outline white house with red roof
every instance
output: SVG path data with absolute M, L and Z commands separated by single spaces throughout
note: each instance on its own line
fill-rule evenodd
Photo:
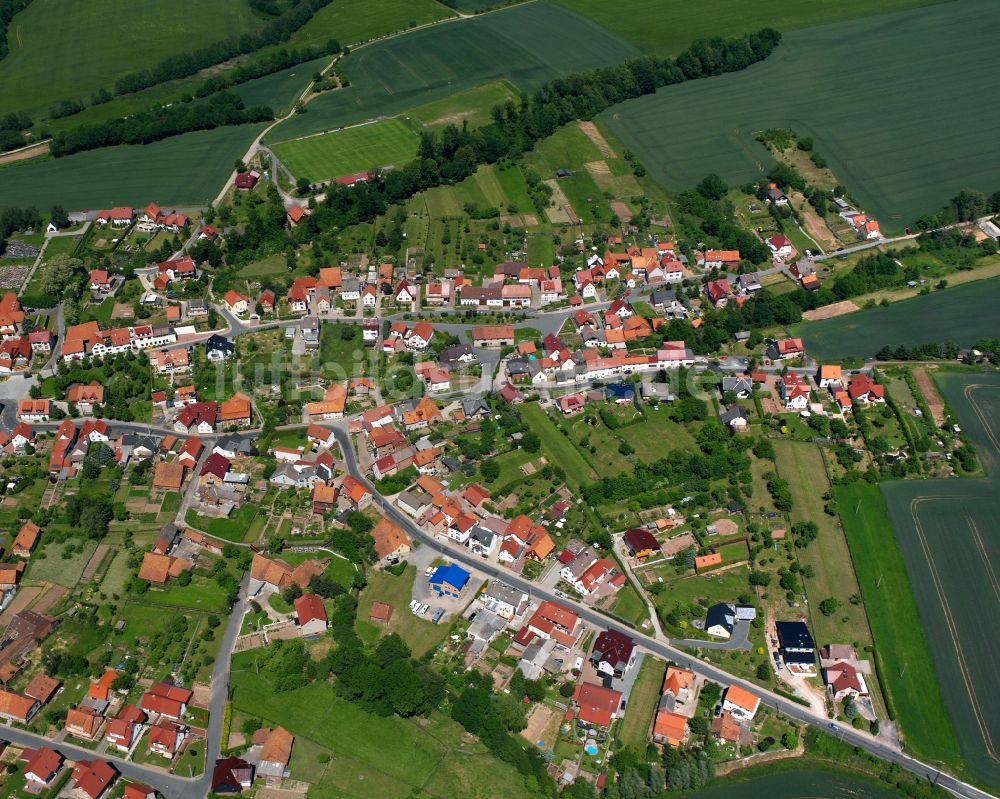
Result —
M 804 410 L 808 407 L 810 392 L 808 382 L 801 376 L 793 372 L 788 372 L 779 383 L 779 390 L 786 410 Z
M 791 256 L 794 250 L 793 246 L 790 240 L 780 233 L 772 236 L 765 241 L 774 256 L 781 258 L 786 258 Z

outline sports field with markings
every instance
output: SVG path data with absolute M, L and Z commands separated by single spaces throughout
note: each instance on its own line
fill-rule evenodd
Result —
M 417 134 L 398 119 L 390 119 L 329 134 L 304 138 L 275 145 L 273 149 L 278 158 L 298 177 L 305 177 L 314 182 L 327 180 L 377 168 L 401 166 L 416 157 L 419 141 Z
M 1000 486 L 1000 438 L 995 421 L 1000 417 L 1000 376 L 994 374 L 946 373 L 935 376 L 945 399 L 976 446 L 987 474 L 985 479 L 893 482 L 883 485 L 884 496 L 911 582 L 942 690 L 968 769 L 979 779 L 993 786 L 1000 785 L 1000 733 L 995 722 L 1000 716 L 1000 695 L 997 691 L 997 675 L 1000 671 L 1000 641 L 986 630 L 995 628 L 1000 608 Z

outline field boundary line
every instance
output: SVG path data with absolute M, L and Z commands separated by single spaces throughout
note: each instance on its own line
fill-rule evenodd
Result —
M 917 496 L 910 503 L 911 515 L 920 545 L 924 555 L 945 619 L 949 635 L 952 640 L 956 658 L 964 685 L 972 707 L 972 711 L 985 744 L 988 757 L 995 762 L 1000 762 L 993 744 L 987 721 L 983 718 L 974 684 L 961 645 L 960 637 L 935 564 L 932 557 L 917 509 L 922 502 L 946 499 L 955 499 L 955 497 L 941 496 Z

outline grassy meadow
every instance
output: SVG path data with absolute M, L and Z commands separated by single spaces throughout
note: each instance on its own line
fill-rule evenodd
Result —
M 1000 302 L 1000 277 L 963 284 L 881 307 L 866 309 L 830 319 L 800 323 L 792 328 L 794 336 L 801 336 L 809 353 L 821 361 L 830 361 L 851 355 L 873 357 L 884 345 L 915 344 L 946 341 L 968 346 L 984 336 L 995 336 L 997 332 L 996 302 Z
M 280 160 L 298 177 L 305 177 L 314 182 L 327 180 L 376 168 L 402 165 L 416 157 L 419 141 L 416 133 L 398 119 L 389 119 L 370 124 L 349 128 L 332 133 L 284 142 L 273 146 L 273 150 Z
M 976 188 L 992 193 L 1000 183 L 1000 162 L 992 157 L 994 133 L 1000 112 L 980 101 L 989 81 L 988 72 L 969 74 L 968 65 L 992 60 L 1000 23 L 989 0 L 960 1 L 786 33 L 779 48 L 765 61 L 740 72 L 663 88 L 655 95 L 629 101 L 603 113 L 599 119 L 636 154 L 652 176 L 673 188 L 692 185 L 712 171 L 735 183 L 755 179 L 773 163 L 770 155 L 751 135 L 764 128 L 787 126 L 814 139 L 816 150 L 825 157 L 834 173 L 886 232 L 900 231 L 922 214 L 938 210 L 958 189 Z M 975 119 L 978 123 L 955 127 L 954 119 Z M 817 4 L 795 4 L 809 10 Z

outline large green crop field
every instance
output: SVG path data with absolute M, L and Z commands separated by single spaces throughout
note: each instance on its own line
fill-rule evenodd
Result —
M 826 157 L 835 174 L 869 213 L 880 220 L 883 231 L 901 230 L 922 214 L 938 210 L 955 192 L 967 187 L 992 192 L 1000 185 L 1000 160 L 995 158 L 995 132 L 1000 123 L 1000 106 L 982 101 L 992 86 L 993 69 L 969 70 L 969 64 L 996 65 L 1000 19 L 991 0 L 962 0 L 941 5 L 797 31 L 785 36 L 779 48 L 764 62 L 737 73 L 667 87 L 652 95 L 627 102 L 605 112 L 600 119 L 622 142 L 636 152 L 652 176 L 672 187 L 690 186 L 712 171 L 734 183 L 754 179 L 773 161 L 751 134 L 761 129 L 786 126 L 814 139 L 817 151 Z
M 208 45 L 222 38 L 247 32 L 260 23 L 251 12 L 247 0 L 219 0 L 209 3 L 198 0 L 178 0 L 168 3 L 103 0 L 99 2 L 69 2 L 65 0 L 37 0 L 15 17 L 8 30 L 9 54 L 0 64 L 0 109 L 25 111 L 36 118 L 47 113 L 53 102 L 65 99 L 89 100 L 92 91 L 102 87 L 110 89 L 120 75 L 155 64 L 167 57 Z
M 294 35 L 289 46 L 324 45 L 331 39 L 336 39 L 342 46 L 346 46 L 405 30 L 412 25 L 422 25 L 453 16 L 453 12 L 435 0 L 337 0 L 322 9 Z
M 836 499 L 873 633 L 879 679 L 887 704 L 892 707 L 903 734 L 907 751 L 921 757 L 954 764 L 960 759 L 959 746 L 942 697 L 940 685 L 921 622 L 908 573 L 878 486 L 864 482 L 835 487 Z
M 322 181 L 371 169 L 390 166 L 401 166 L 416 157 L 419 142 L 417 134 L 398 119 L 389 119 L 367 125 L 358 126 L 327 134 L 289 141 L 272 147 L 275 154 L 297 177 L 305 177 L 312 181 Z
M 1000 694 L 996 691 L 1000 662 L 1000 645 L 994 632 L 1000 608 L 1000 580 L 997 573 L 1000 554 L 1000 445 L 995 426 L 1000 414 L 1000 375 L 958 372 L 935 375 L 943 396 L 975 444 L 988 476 L 983 479 L 896 482 L 882 485 L 887 507 L 912 582 L 921 620 L 940 679 L 944 702 L 955 729 L 968 772 L 994 788 L 1000 786 L 1000 733 L 995 722 L 1000 716 Z
M 696 39 L 715 36 L 735 36 L 769 26 L 783 32 L 941 2 L 941 0 L 884 0 L 876 4 L 862 0 L 770 0 L 766 3 L 755 3 L 744 0 L 702 0 L 696 3 L 685 0 L 619 0 L 611 4 L 605 0 L 552 0 L 558 4 L 584 15 L 650 54 L 674 56 Z
M 248 106 L 257 105 L 269 105 L 279 116 L 288 110 L 301 93 L 309 84 L 312 74 L 319 71 L 331 61 L 330 57 L 321 57 L 289 68 L 285 70 L 235 85 L 229 90 L 239 95 Z
M 567 10 L 538 1 L 463 20 L 435 26 L 359 48 L 344 59 L 343 66 L 352 86 L 320 96 L 309 104 L 308 113 L 294 116 L 270 133 L 268 142 L 282 141 L 332 129 L 378 116 L 393 115 L 503 78 L 528 91 L 557 76 L 582 69 L 620 62 L 640 54 L 638 50 L 594 23 Z
M 942 341 L 954 342 L 960 345 L 970 345 L 980 338 L 997 334 L 997 304 L 1000 300 L 1000 277 L 977 281 L 895 303 L 885 307 L 876 307 L 828 319 L 802 323 L 793 327 L 794 335 L 802 337 L 809 352 L 819 360 L 833 360 L 851 355 L 871 357 L 886 345 L 910 345 Z
M 142 206 L 153 200 L 165 206 L 203 206 L 215 197 L 233 168 L 234 161 L 242 156 L 262 126 L 250 125 L 195 132 L 146 145 L 119 146 L 80 153 L 66 158 L 16 164 L 0 168 L 0 207 L 34 205 L 43 209 L 57 202 L 70 210 L 101 207 L 117 204 Z

